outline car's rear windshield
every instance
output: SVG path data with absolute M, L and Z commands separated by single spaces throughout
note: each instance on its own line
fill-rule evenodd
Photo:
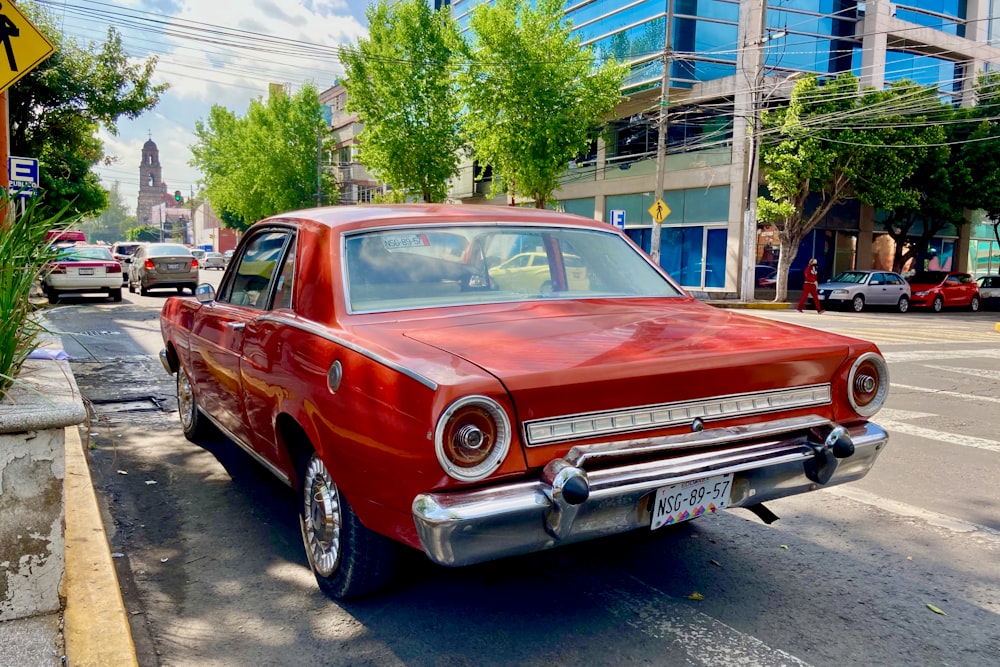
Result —
M 351 312 L 367 312 L 495 302 L 561 298 L 678 297 L 682 292 L 657 272 L 648 259 L 616 233 L 572 228 L 510 225 L 412 227 L 354 233 L 345 239 L 346 274 Z
M 909 280 L 909 282 L 917 284 L 938 284 L 945 280 L 948 273 L 944 271 L 925 271 L 915 273 Z
M 153 244 L 148 247 L 147 252 L 148 256 L 192 256 L 191 251 L 183 245 L 175 244 Z
M 84 248 L 74 247 L 70 247 L 60 251 L 56 260 L 62 262 L 75 261 L 104 260 L 114 260 L 109 249 L 102 247 L 88 247 Z

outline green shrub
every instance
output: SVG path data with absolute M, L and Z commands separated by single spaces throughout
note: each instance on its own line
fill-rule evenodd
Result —
M 35 347 L 37 340 L 43 329 L 34 314 L 34 307 L 29 298 L 35 282 L 48 261 L 57 253 L 46 240 L 46 233 L 52 229 L 65 228 L 71 222 L 64 209 L 52 217 L 46 217 L 39 208 L 37 199 L 30 199 L 23 205 L 0 189 L 0 397 L 14 381 L 25 360 Z

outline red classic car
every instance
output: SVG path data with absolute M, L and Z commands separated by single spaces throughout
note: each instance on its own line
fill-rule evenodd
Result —
M 911 290 L 911 306 L 915 308 L 930 308 L 935 312 L 940 312 L 946 307 L 959 307 L 968 308 L 973 311 L 978 311 L 980 306 L 980 297 L 977 283 L 971 274 L 958 272 L 936 271 L 921 271 L 908 278 Z
M 774 517 L 762 502 L 863 478 L 887 442 L 885 431 L 867 420 L 881 408 L 889 388 L 887 366 L 875 344 L 714 308 L 690 297 L 622 233 L 609 225 L 570 215 L 534 209 L 457 205 L 372 205 L 296 211 L 259 222 L 245 234 L 218 288 L 200 284 L 195 299 L 169 298 L 162 309 L 163 364 L 175 377 L 184 435 L 196 442 L 220 430 L 298 492 L 304 545 L 321 590 L 338 599 L 365 594 L 389 584 L 402 544 L 421 550 L 439 565 L 464 565 L 637 529 L 651 530 L 726 508 L 745 507 L 769 523 Z M 544 255 L 546 270 L 510 280 L 510 258 Z

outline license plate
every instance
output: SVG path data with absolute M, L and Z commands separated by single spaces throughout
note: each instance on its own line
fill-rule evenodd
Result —
M 78 271 L 79 275 L 94 275 L 94 269 L 92 268 L 79 268 Z
M 733 478 L 733 474 L 725 474 L 676 484 L 658 489 L 654 499 L 651 527 L 652 531 L 663 526 L 679 523 L 698 517 L 707 512 L 714 512 L 727 508 L 730 497 Z
M 169 263 L 167 264 L 166 265 L 166 269 L 169 270 L 178 270 L 181 266 L 177 263 Z

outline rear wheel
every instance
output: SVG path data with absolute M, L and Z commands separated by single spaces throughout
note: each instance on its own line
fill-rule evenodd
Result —
M 47 288 L 46 295 L 50 304 L 55 304 L 58 302 L 59 298 L 58 292 L 54 289 L 50 288 Z
M 852 307 L 855 312 L 862 312 L 864 308 L 865 304 L 865 300 L 863 295 L 859 294 L 855 295 L 852 301 Z
M 932 303 L 932 308 L 934 312 L 941 312 L 944 306 L 943 297 L 937 295 Z
M 980 304 L 980 300 L 979 296 L 974 296 L 970 302 L 970 307 L 971 311 L 976 312 L 979 310 Z
M 120 288 L 110 290 L 109 295 L 114 302 L 122 302 L 122 289 Z
M 148 296 L 149 294 L 149 290 L 140 280 L 138 283 L 140 294 L 143 296 Z
M 898 311 L 901 313 L 907 312 L 909 307 L 909 299 L 905 296 L 901 296 L 897 304 Z
M 184 368 L 180 366 L 176 373 L 176 390 L 179 414 L 183 432 L 186 438 L 194 442 L 214 439 L 218 434 L 217 429 L 204 415 L 198 406 L 188 377 Z
M 134 294 L 136 290 L 135 289 L 135 285 L 132 281 L 130 277 L 127 284 L 129 292 Z
M 310 565 L 320 589 L 333 599 L 349 599 L 372 593 L 384 588 L 392 579 L 400 553 L 400 545 L 368 529 L 361 523 L 339 490 L 321 458 L 312 451 L 302 472 L 300 494 L 300 523 L 304 545 Z

